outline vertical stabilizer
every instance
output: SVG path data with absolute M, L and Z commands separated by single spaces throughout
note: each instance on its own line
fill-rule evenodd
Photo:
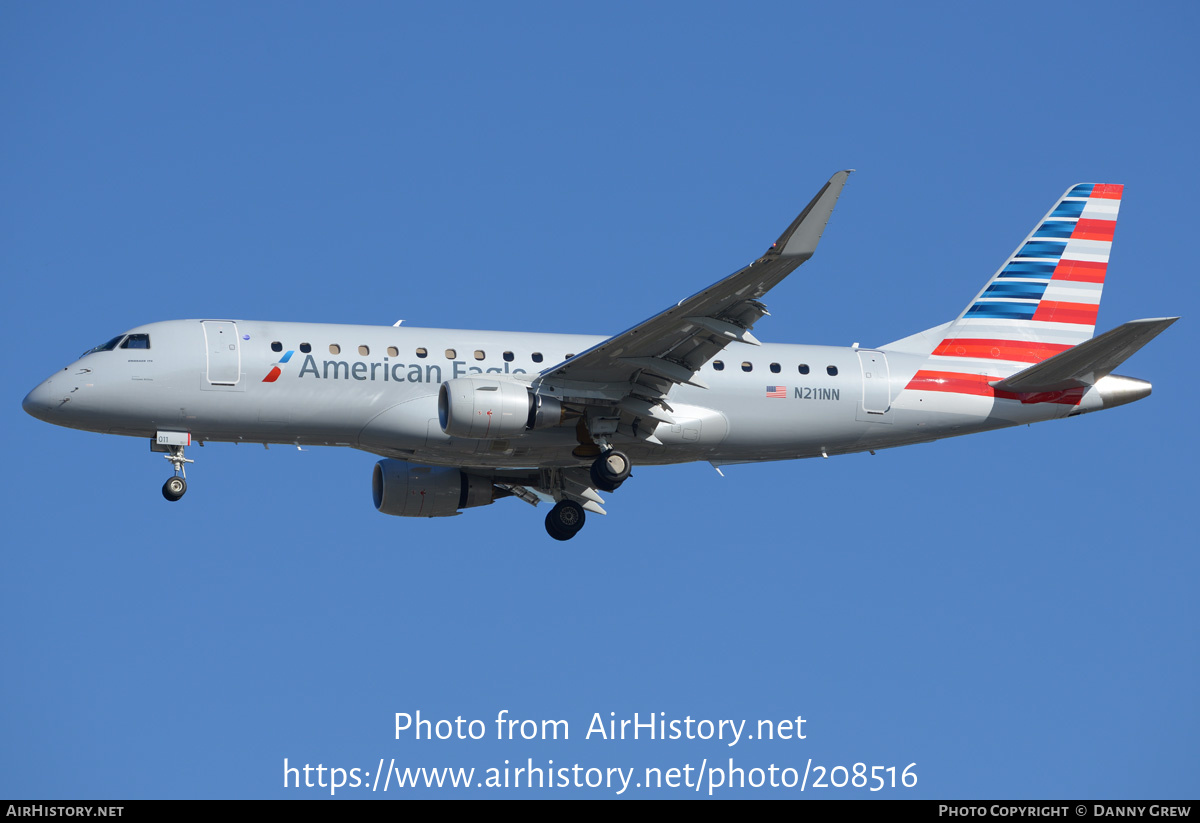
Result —
M 1010 256 L 971 303 L 947 329 L 944 337 L 932 352 L 933 359 L 961 360 L 963 369 L 982 370 L 984 363 L 1002 369 L 1004 365 L 1038 363 L 1089 339 L 1093 335 L 1123 189 L 1121 184 L 1085 184 L 1071 186 Z

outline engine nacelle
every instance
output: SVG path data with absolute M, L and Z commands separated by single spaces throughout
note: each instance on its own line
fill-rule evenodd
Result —
M 443 383 L 439 392 L 438 404 L 439 420 L 442 430 L 449 436 L 476 439 L 492 439 L 521 435 L 528 429 L 534 405 L 534 396 L 527 386 L 517 382 L 482 378 L 456 378 Z
M 495 499 L 495 488 L 489 479 L 467 474 L 455 468 L 422 466 L 401 460 L 383 459 L 374 466 L 372 485 L 374 505 L 381 513 L 398 516 L 419 517 L 433 517 L 454 516 L 462 509 L 492 504 Z

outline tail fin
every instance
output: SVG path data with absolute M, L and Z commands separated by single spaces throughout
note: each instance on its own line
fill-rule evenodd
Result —
M 983 366 L 982 360 L 999 367 L 998 360 L 1024 364 L 1041 362 L 1092 337 L 1094 330 L 1123 188 L 1121 184 L 1080 184 L 1070 187 L 956 320 L 947 327 L 941 342 L 933 349 L 932 356 L 972 361 L 974 366 Z

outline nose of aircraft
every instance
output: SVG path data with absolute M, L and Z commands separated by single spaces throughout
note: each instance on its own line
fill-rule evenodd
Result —
M 49 421 L 51 414 L 62 404 L 63 398 L 55 395 L 52 385 L 54 378 L 52 377 L 44 381 L 27 394 L 22 403 L 23 409 L 32 416 L 43 421 Z

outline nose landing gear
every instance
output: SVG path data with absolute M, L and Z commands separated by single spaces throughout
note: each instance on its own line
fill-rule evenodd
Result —
M 165 499 L 171 502 L 175 502 L 182 498 L 187 489 L 185 464 L 195 462 L 184 457 L 184 447 L 176 445 L 167 445 L 168 453 L 163 457 L 174 465 L 175 476 L 168 478 L 162 488 L 162 493 Z
M 162 488 L 162 493 L 165 499 L 172 502 L 178 501 L 185 494 L 187 487 L 186 481 L 183 477 L 175 476 L 167 479 Z

